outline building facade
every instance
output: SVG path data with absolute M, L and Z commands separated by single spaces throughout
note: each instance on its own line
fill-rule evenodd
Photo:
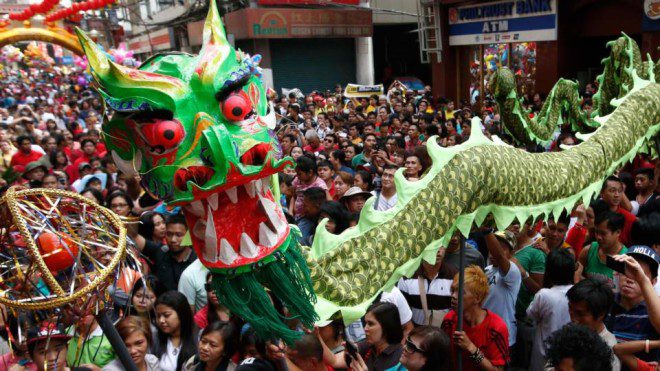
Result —
M 440 61 L 433 59 L 431 66 L 434 95 L 438 97 L 457 97 L 463 101 L 480 104 L 485 83 L 495 69 L 506 66 L 512 69 L 517 76 L 519 89 L 522 94 L 547 93 L 560 77 L 577 80 L 582 88 L 593 81 L 602 70 L 601 60 L 608 55 L 607 42 L 616 39 L 623 32 L 634 39 L 641 47 L 643 56 L 649 53 L 656 61 L 660 55 L 660 0 L 507 0 L 487 2 L 444 0 L 434 0 L 438 2 L 441 22 L 441 38 L 443 46 Z

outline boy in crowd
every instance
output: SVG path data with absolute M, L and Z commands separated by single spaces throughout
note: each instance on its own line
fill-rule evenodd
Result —
M 654 172 L 653 168 L 642 168 L 637 171 L 635 178 L 635 188 L 638 193 L 634 200 L 631 200 L 632 210 L 632 214 L 636 215 L 638 218 L 649 214 L 654 211 L 653 206 L 658 195 L 654 192 L 656 188 Z
M 593 278 L 605 280 L 614 288 L 614 271 L 606 265 L 606 256 L 621 255 L 627 253 L 627 248 L 620 241 L 620 235 L 624 227 L 625 220 L 623 216 L 612 211 L 607 211 L 596 215 L 595 224 L 595 237 L 596 241 L 581 251 L 578 261 L 584 267 L 583 274 L 584 278 Z
M 31 327 L 27 335 L 27 342 L 28 352 L 33 363 L 36 367 L 38 371 L 55 370 L 67 370 L 67 362 L 66 358 L 68 347 L 68 342 L 71 336 L 67 334 L 63 327 L 54 323 L 47 322 L 39 326 Z M 22 365 L 8 370 L 12 371 L 20 371 L 25 370 Z
M 614 298 L 611 288 L 605 282 L 595 279 L 587 278 L 574 285 L 567 293 L 569 313 L 572 322 L 581 325 L 585 326 L 597 334 L 610 348 L 617 344 L 617 340 L 613 334 L 609 332 L 604 323 L 605 318 L 612 305 Z M 614 357 L 611 365 L 613 371 L 619 371 L 621 367 L 618 358 Z
M 300 156 L 296 161 L 296 178 L 293 180 L 292 185 L 294 192 L 289 208 L 289 213 L 294 216 L 296 222 L 301 232 L 303 237 L 310 236 L 313 232 L 314 225 L 311 221 L 304 219 L 303 211 L 304 195 L 305 190 L 316 187 L 322 189 L 327 193 L 327 184 L 317 175 L 317 165 L 315 161 L 308 157 L 304 156 Z M 327 199 L 331 199 L 328 194 Z
M 612 351 L 599 337 L 588 328 L 583 326 L 570 324 L 552 334 L 548 342 L 548 355 L 550 370 L 561 371 L 576 371 L 587 370 L 612 371 L 611 360 L 613 356 Z
M 326 195 L 326 191 L 318 187 L 313 187 L 305 190 L 303 193 L 304 198 L 303 203 L 303 207 L 302 220 L 311 226 L 311 232 L 308 236 L 303 234 L 302 239 L 303 244 L 311 245 L 313 237 L 313 234 L 317 226 L 321 208 L 327 200 Z
M 656 281 L 660 256 L 648 246 L 632 246 L 625 256 L 616 257 L 617 261 L 626 263 L 625 274 L 619 274 L 620 292 L 612 308 L 607 322 L 609 328 L 616 337 L 619 343 L 631 341 L 648 340 L 659 340 L 658 333 L 654 327 L 649 316 L 653 314 L 657 315 L 658 308 L 654 305 L 650 308 L 657 313 L 651 313 L 646 298 L 657 301 L 657 296 L 652 288 Z M 660 352 L 656 350 L 651 352 L 637 353 L 637 357 L 645 361 L 657 361 L 660 357 Z

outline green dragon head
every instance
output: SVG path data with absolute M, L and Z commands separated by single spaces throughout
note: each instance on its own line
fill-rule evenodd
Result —
M 198 256 L 207 267 L 218 270 L 232 269 L 257 262 L 273 253 L 289 236 L 289 226 L 269 187 L 269 177 L 293 162 L 290 158 L 283 158 L 274 132 L 275 118 L 258 75 L 259 56 L 252 57 L 233 48 L 227 40 L 215 3 L 212 0 L 203 33 L 203 47 L 197 56 L 179 52 L 155 55 L 147 60 L 136 70 L 116 64 L 82 31 L 76 31 L 89 61 L 91 72 L 107 105 L 115 112 L 111 120 L 103 125 L 106 144 L 120 170 L 128 174 L 139 174 L 143 186 L 150 194 L 172 206 L 182 206 L 191 230 L 192 241 Z

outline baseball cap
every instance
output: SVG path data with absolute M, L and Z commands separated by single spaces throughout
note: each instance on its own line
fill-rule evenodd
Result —
M 90 164 L 86 162 L 83 162 L 79 164 L 79 171 L 85 168 L 86 167 L 90 167 L 91 169 L 91 165 Z
M 503 231 L 498 231 L 494 233 L 494 236 L 504 242 L 508 245 L 510 249 L 515 249 L 517 243 L 515 235 L 511 232 L 507 230 Z
M 326 320 L 324 321 L 319 321 L 315 323 L 315 327 L 316 326 L 320 328 L 320 327 L 324 327 L 329 326 L 332 322 L 332 320 Z
M 48 339 L 62 339 L 67 340 L 71 338 L 62 324 L 51 322 L 46 321 L 37 326 L 33 326 L 28 329 L 27 336 L 27 343 L 29 344 L 38 341 Z
M 658 268 L 660 264 L 660 256 L 656 253 L 654 249 L 644 245 L 636 245 L 628 248 L 628 252 L 625 254 L 635 258 L 639 258 L 647 262 L 649 265 L 652 276 L 657 278 Z
M 265 360 L 260 359 L 256 358 L 246 358 L 234 371 L 275 371 L 275 369 L 271 363 Z

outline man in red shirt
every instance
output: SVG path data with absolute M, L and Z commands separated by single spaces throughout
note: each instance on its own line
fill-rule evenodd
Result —
M 74 172 L 74 179 L 77 179 L 81 176 L 78 170 L 80 165 L 84 163 L 91 163 L 91 157 L 97 157 L 97 149 L 96 144 L 94 140 L 90 138 L 86 138 L 81 141 L 81 145 L 83 154 L 79 158 L 74 161 L 72 168 Z
M 609 176 L 606 180 L 601 192 L 601 197 L 609 207 L 611 211 L 621 214 L 625 220 L 624 226 L 619 238 L 621 243 L 627 246 L 631 246 L 631 229 L 633 224 L 636 220 L 636 217 L 631 213 L 621 207 L 622 200 L 625 196 L 623 186 L 623 184 L 619 178 L 615 176 Z
M 483 308 L 483 303 L 488 295 L 489 289 L 488 276 L 477 266 L 473 265 L 465 268 L 465 280 L 463 296 L 464 311 L 462 320 L 464 324 L 463 331 L 458 331 L 458 319 L 456 309 L 458 298 L 458 273 L 454 278 L 451 288 L 453 309 L 446 315 L 441 326 L 442 330 L 451 338 L 451 354 L 454 367 L 457 362 L 456 356 L 458 348 L 462 349 L 463 367 L 464 371 L 500 368 L 504 368 L 509 362 L 509 346 L 508 342 L 509 334 L 506 324 L 497 314 Z
M 302 148 L 304 151 L 312 153 L 320 152 L 325 150 L 324 146 L 321 143 L 317 133 L 313 130 L 308 130 L 305 134 L 305 138 L 308 144 Z
M 19 136 L 17 140 L 18 150 L 12 157 L 10 164 L 14 171 L 19 173 L 23 173 L 26 165 L 32 162 L 39 160 L 44 154 L 33 150 L 32 148 L 33 140 L 30 136 Z

